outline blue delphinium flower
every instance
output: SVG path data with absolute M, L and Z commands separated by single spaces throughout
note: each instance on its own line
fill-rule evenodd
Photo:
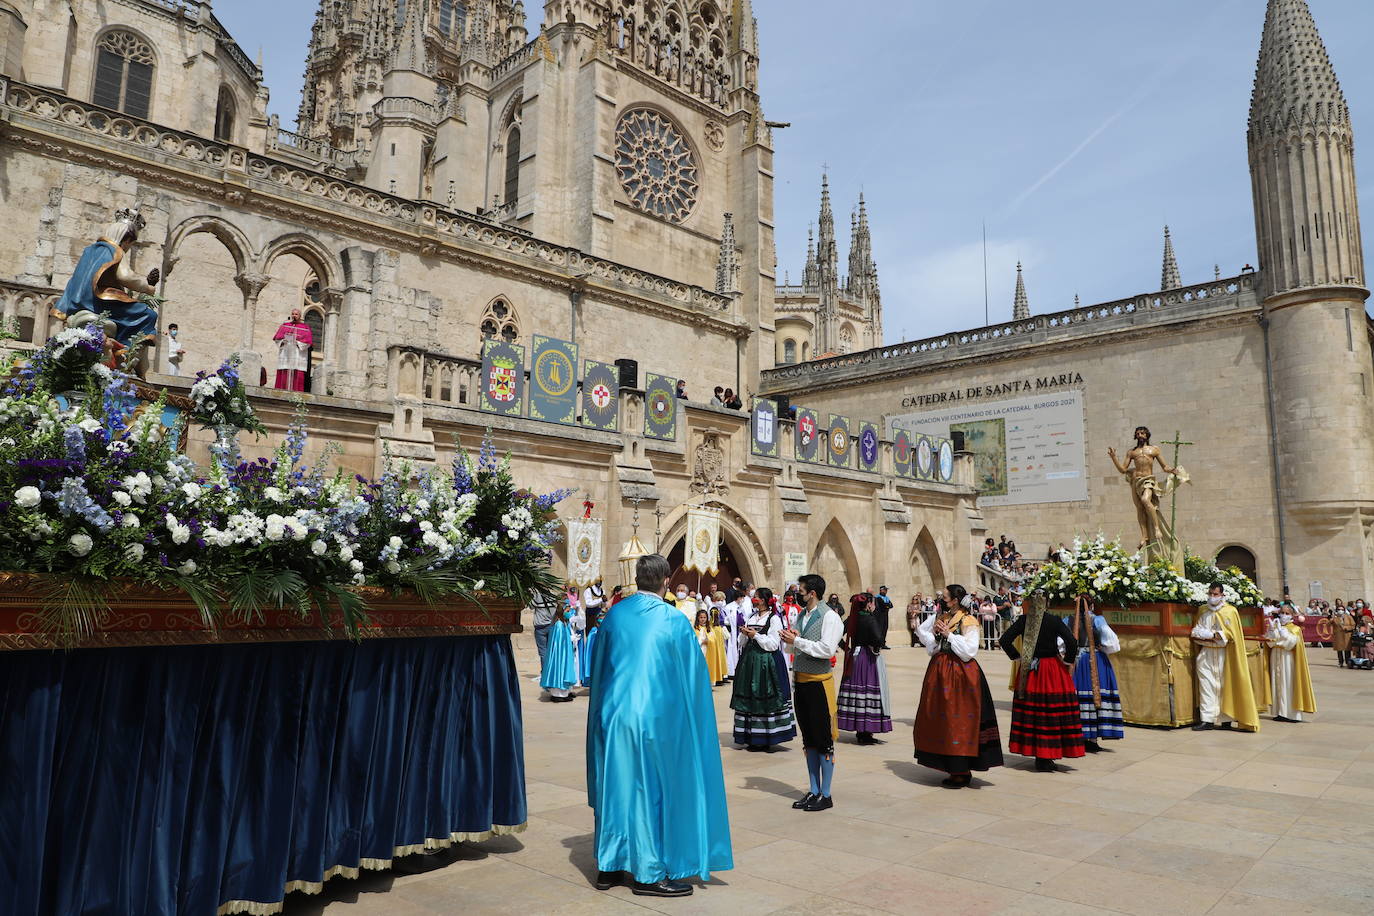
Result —
M 63 438 L 67 459 L 73 462 L 84 462 L 86 458 L 85 432 L 76 425 L 65 427 Z
M 87 491 L 83 480 L 75 477 L 68 477 L 63 480 L 61 490 L 56 496 L 59 509 L 65 516 L 82 518 L 102 532 L 111 530 L 115 524 L 109 513 L 95 502 Z
M 135 410 L 138 403 L 134 389 L 127 376 L 117 373 L 104 388 L 103 399 L 104 427 L 112 439 L 126 428 L 128 420 Z

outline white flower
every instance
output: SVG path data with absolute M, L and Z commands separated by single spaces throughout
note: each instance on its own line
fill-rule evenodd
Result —
M 15 500 L 18 506 L 22 508 L 34 508 L 41 504 L 41 492 L 37 487 L 31 486 L 24 486 L 15 491 Z
M 122 527 L 131 529 L 140 527 L 141 523 L 139 517 L 131 513 L 129 513 L 122 516 L 121 523 Z
M 80 429 L 87 433 L 94 433 L 98 431 L 103 427 L 100 421 L 89 417 L 80 421 L 77 425 Z
M 385 564 L 385 569 L 390 573 L 395 574 L 400 572 L 401 568 L 400 563 L 395 560 L 388 560 Z
M 197 570 L 197 565 L 195 561 L 191 559 L 188 559 L 178 566 L 178 571 L 185 575 L 189 575 L 193 573 Z
M 357 573 L 361 572 L 363 568 L 363 564 L 361 560 L 355 559 L 349 562 L 351 571 Z
M 131 499 L 130 494 L 122 490 L 116 490 L 111 495 L 114 502 L 121 506 L 129 506 L 131 503 Z
M 143 559 L 145 551 L 143 544 L 139 543 L 134 543 L 127 546 L 125 550 L 125 558 L 131 562 L 137 562 Z
M 286 534 L 286 521 L 283 516 L 276 514 L 269 514 L 265 520 L 265 535 L 268 540 L 275 541 L 281 541 Z
M 365 574 L 360 573 L 356 573 L 353 578 L 353 584 L 360 585 L 364 584 L 366 580 Z
M 314 540 L 311 545 L 311 551 L 316 556 L 322 556 L 327 552 L 328 546 L 323 540 Z
M 393 535 L 389 539 L 388 543 L 391 548 L 399 550 L 403 545 L 402 539 L 398 536 Z
M 72 535 L 69 539 L 69 549 L 72 554 L 78 557 L 83 557 L 90 553 L 93 546 L 92 538 L 87 534 L 82 532 Z
M 484 579 L 476 581 L 473 586 L 473 591 L 480 591 L 485 585 L 485 580 Z
M 340 559 L 345 562 L 349 562 L 353 559 L 354 553 L 351 546 L 345 545 L 339 549 L 339 553 Z
M 265 488 L 263 492 L 265 497 L 272 502 L 279 503 L 285 501 L 286 497 L 282 490 L 274 486 L 270 486 Z
M 197 484 L 193 482 L 187 482 L 180 487 L 181 491 L 189 502 L 193 502 L 202 495 L 202 488 Z

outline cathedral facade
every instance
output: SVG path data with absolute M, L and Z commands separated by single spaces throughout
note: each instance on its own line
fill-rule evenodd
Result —
M 14 240 L 0 252 L 0 303 L 28 347 L 38 345 L 60 326 L 49 311 L 81 253 L 119 207 L 137 206 L 148 224 L 131 259 L 138 270 L 161 267 L 161 327 L 178 324 L 185 376 L 239 353 L 247 380 L 266 379 L 275 363 L 274 330 L 296 308 L 314 330 L 309 407 L 313 451 L 337 442 L 341 467 L 373 474 L 384 450 L 414 462 L 444 464 L 458 444 L 471 448 L 489 427 L 526 484 L 543 489 L 574 487 L 606 523 L 604 554 L 612 559 L 636 529 L 642 542 L 670 554 L 682 541 L 689 504 L 717 508 L 731 567 L 746 578 L 778 586 L 789 569 L 816 568 L 841 592 L 886 582 L 899 594 L 969 579 L 981 524 L 966 466 L 948 483 L 898 477 L 886 445 L 877 472 L 796 462 L 788 423 L 776 457 L 751 451 L 749 415 L 706 404 L 717 384 L 749 394 L 779 354 L 773 236 L 773 140 L 758 92 L 759 34 L 748 0 L 548 0 L 535 29 L 519 0 L 321 0 L 308 43 L 304 92 L 294 131 L 273 114 L 261 72 L 216 18 L 210 0 L 0 0 L 0 162 Z M 587 359 L 637 362 L 621 376 L 619 428 L 611 432 L 478 411 L 483 341 L 502 338 L 528 348 L 537 334 L 574 342 Z M 785 316 L 814 315 L 808 355 L 837 349 L 848 319 L 855 347 L 875 343 L 876 271 L 861 247 L 847 283 L 838 282 L 831 220 L 831 252 L 817 254 L 814 307 L 799 301 Z M 645 372 L 684 380 L 677 435 L 667 442 L 643 435 Z M 261 386 L 251 395 L 278 436 L 294 408 L 286 395 Z M 179 392 L 188 380 L 154 372 L 149 380 Z M 269 451 L 272 439 L 245 445 L 249 456 Z

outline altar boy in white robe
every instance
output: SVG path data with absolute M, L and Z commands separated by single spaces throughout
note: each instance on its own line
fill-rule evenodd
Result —
M 1269 661 L 1272 683 L 1272 700 L 1271 711 L 1275 721 L 1290 723 L 1302 722 L 1302 712 L 1314 714 L 1316 707 L 1304 641 L 1299 623 L 1288 614 L 1276 614 L 1269 618 L 1269 625 L 1264 637 L 1269 651 Z

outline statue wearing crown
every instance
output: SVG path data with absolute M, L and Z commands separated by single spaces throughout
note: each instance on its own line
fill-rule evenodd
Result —
M 64 291 L 51 313 L 70 327 L 78 327 L 101 321 L 116 355 L 127 349 L 131 351 L 123 360 L 141 378 L 146 370 L 145 350 L 156 340 L 158 317 L 155 309 L 139 299 L 138 295 L 153 295 L 161 273 L 156 267 L 144 277 L 136 275 L 130 262 L 130 253 L 146 222 L 136 209 L 120 209 L 101 237 L 84 250 Z

